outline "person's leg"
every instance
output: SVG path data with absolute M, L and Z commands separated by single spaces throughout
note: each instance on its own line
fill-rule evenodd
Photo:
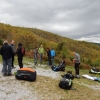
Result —
M 20 68 L 23 68 L 23 62 L 22 64 L 23 57 L 18 57 L 18 63 Z
M 14 61 L 14 55 L 12 55 L 12 67 L 14 67 L 13 63 Z
M 77 63 L 76 66 L 76 74 L 79 75 L 79 65 L 81 64 Z
M 20 60 L 20 68 L 23 68 L 23 63 L 22 60 L 23 62 L 23 57 L 21 57 Z
M 36 66 L 36 54 L 34 54 L 34 63 Z
M 3 59 L 3 75 L 7 75 L 7 61 Z
M 51 57 L 48 57 L 48 63 L 50 67 L 52 65 L 51 61 Z
M 11 58 L 7 60 L 8 69 L 7 72 L 8 70 L 8 75 L 11 75 L 11 71 L 12 63 L 12 58 Z
M 52 57 L 51 60 L 52 65 L 54 65 L 54 57 Z
M 12 56 L 12 68 L 16 68 L 14 66 L 14 53 Z
M 34 63 L 36 66 L 38 58 L 37 54 L 36 53 L 34 56 Z
M 79 67 L 80 63 L 75 63 L 75 65 L 76 75 L 79 79 Z
M 40 54 L 40 63 L 42 63 L 42 54 Z

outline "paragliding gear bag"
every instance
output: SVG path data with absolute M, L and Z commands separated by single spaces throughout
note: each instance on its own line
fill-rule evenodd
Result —
M 94 67 L 92 67 L 90 71 L 89 72 L 89 73 L 94 74 L 100 74 L 100 69 L 98 69 Z
M 59 66 L 55 66 L 55 65 L 51 67 L 53 71 L 64 71 L 65 69 L 65 65 L 63 64 Z
M 58 84 L 60 88 L 69 90 L 69 88 L 70 90 L 73 84 L 72 79 L 73 81 L 74 77 L 72 74 L 68 73 L 64 75 L 62 75 L 62 79 L 60 80 L 59 84 Z
M 36 79 L 36 71 L 30 68 L 22 68 L 18 70 L 17 71 L 15 75 L 16 79 L 23 80 L 31 81 L 35 81 Z

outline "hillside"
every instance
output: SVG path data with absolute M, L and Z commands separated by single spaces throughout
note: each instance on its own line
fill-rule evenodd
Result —
M 34 28 L 19 27 L 8 25 L 9 24 L 0 23 L 0 44 L 2 44 L 3 40 L 6 39 L 9 41 L 11 41 L 11 39 L 14 39 L 15 41 L 16 48 L 18 43 L 18 42 L 22 42 L 23 43 L 25 47 L 27 52 L 27 56 L 34 57 L 32 56 L 31 56 L 33 52 L 32 52 L 35 47 L 37 46 L 37 48 L 40 44 L 44 44 L 43 45 L 45 49 L 45 60 L 46 58 L 46 48 L 49 47 L 49 48 L 54 47 L 55 50 L 57 55 L 56 57 L 56 61 L 61 61 L 59 60 L 63 57 L 66 57 L 67 63 L 68 65 L 73 63 L 71 62 L 73 61 L 71 61 L 73 57 L 72 52 L 74 51 L 78 52 L 81 56 L 81 66 L 86 65 L 87 68 L 87 65 L 100 66 L 100 62 L 99 58 L 100 54 L 100 46 L 95 44 L 83 41 L 79 41 L 75 40 L 65 37 L 60 36 L 56 34 L 42 30 Z

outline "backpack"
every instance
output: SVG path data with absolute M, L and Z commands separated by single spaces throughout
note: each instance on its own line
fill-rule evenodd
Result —
M 53 50 L 51 50 L 51 56 L 54 57 L 55 55 L 55 51 Z
M 36 71 L 30 68 L 22 68 L 18 70 L 17 71 L 15 75 L 15 78 L 21 80 L 26 80 L 31 82 L 36 80 L 37 73 L 36 72 Z
M 67 89 L 67 90 L 71 89 L 72 85 L 73 84 L 71 79 L 68 79 L 63 77 L 60 81 L 59 83 L 59 87 L 63 89 Z
M 69 90 L 70 89 L 71 89 L 73 84 L 72 80 L 74 79 L 74 75 L 73 77 L 72 73 L 68 73 L 71 71 L 67 71 L 69 72 L 67 73 L 63 75 L 62 74 L 62 78 L 59 83 L 60 84 L 58 84 L 60 88 Z
M 22 54 L 25 55 L 25 48 L 22 47 L 21 50 Z

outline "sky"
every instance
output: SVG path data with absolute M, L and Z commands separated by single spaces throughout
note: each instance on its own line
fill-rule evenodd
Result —
M 0 23 L 9 24 L 13 26 L 27 27 L 32 28 L 42 29 L 42 30 L 51 32 L 55 34 L 77 40 L 81 40 L 89 42 L 93 42 L 100 43 L 100 38 L 99 40 L 100 34 L 100 0 L 0 0 Z

